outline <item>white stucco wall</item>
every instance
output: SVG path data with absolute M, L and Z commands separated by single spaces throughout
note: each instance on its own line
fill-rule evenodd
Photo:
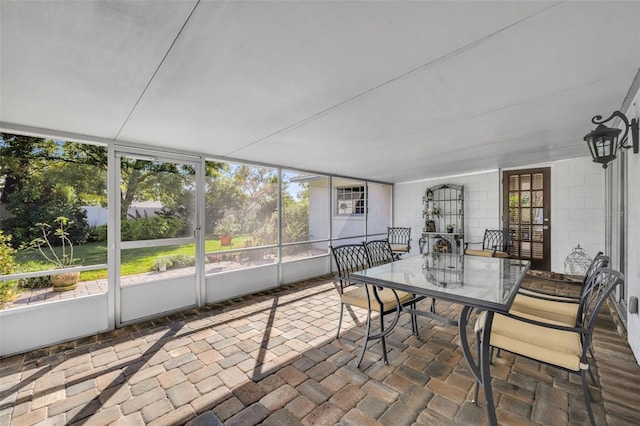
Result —
M 632 151 L 628 151 L 628 166 L 627 170 L 628 184 L 627 188 L 628 218 L 628 223 L 627 242 L 628 246 L 626 282 L 627 282 L 627 297 L 635 296 L 640 298 L 640 265 L 639 261 L 640 255 L 640 153 L 635 155 Z M 627 313 L 627 324 L 628 340 L 637 361 L 640 363 L 640 315 Z M 629 119 L 635 118 L 640 119 L 640 89 L 626 112 L 626 114 Z
M 309 232 L 311 240 L 329 238 L 329 193 L 328 186 L 329 178 L 323 177 L 309 182 Z
M 464 185 L 465 240 L 473 242 L 482 241 L 485 229 L 490 228 L 497 229 L 500 225 L 500 176 L 497 170 L 482 173 L 425 180 L 396 184 L 394 188 L 394 226 L 408 226 L 412 228 L 411 234 L 412 238 L 411 249 L 411 254 L 419 254 L 418 241 L 424 228 L 424 220 L 422 216 L 423 208 L 422 198 L 426 188 L 445 183 Z
M 368 197 L 367 226 L 367 235 L 383 234 L 386 235 L 388 231 L 388 227 L 391 226 L 392 186 L 375 183 L 368 183 Z

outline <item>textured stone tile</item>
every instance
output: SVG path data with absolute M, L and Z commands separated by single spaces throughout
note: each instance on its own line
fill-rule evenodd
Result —
M 302 425 L 319 425 L 317 426 L 325 425 L 327 426 L 336 424 L 344 415 L 344 412 L 338 407 L 328 402 L 321 405 L 315 409 L 304 418 L 302 420 Z
M 346 412 L 357 405 L 358 402 L 366 396 L 366 392 L 358 386 L 353 384 L 349 384 L 344 387 L 339 391 L 330 397 L 330 402 L 332 403 Z
M 239 400 L 246 406 L 250 405 L 259 400 L 266 395 L 265 390 L 253 381 L 250 381 L 246 383 L 233 390 L 233 395 Z
M 305 396 L 301 395 L 290 402 L 284 407 L 296 417 L 296 418 L 301 419 L 303 418 L 318 406 Z
M 158 400 L 165 398 L 165 392 L 161 388 L 157 388 L 150 391 L 135 397 L 121 404 L 121 409 L 124 415 L 130 414 L 134 412 L 141 411 L 145 406 L 149 405 Z
M 212 411 L 208 411 L 203 413 L 187 423 L 186 422 L 186 426 L 224 426 L 223 422 L 214 415 Z
M 224 421 L 243 410 L 247 406 L 235 397 L 231 397 L 222 403 L 218 405 L 213 409 L 213 413 L 221 420 Z
M 261 422 L 269 415 L 269 411 L 263 406 L 259 403 L 254 403 L 229 419 L 225 422 L 225 426 L 243 426 L 253 424 L 257 424 Z
M 161 387 L 166 390 L 174 386 L 187 380 L 187 378 L 183 372 L 179 369 L 172 369 L 157 376 L 156 378 Z
M 307 380 L 308 378 L 307 374 L 302 372 L 293 366 L 286 366 L 278 371 L 276 374 L 286 382 L 290 385 L 295 387 Z
M 165 414 L 171 411 L 173 407 L 171 403 L 166 397 L 162 399 L 158 400 L 143 408 L 142 409 L 141 413 L 145 423 L 149 423 L 155 420 Z
M 69 411 L 76 407 L 84 405 L 97 398 L 99 394 L 96 389 L 91 389 L 75 395 L 53 403 L 49 406 L 48 411 L 48 415 L 52 416 Z
M 389 408 L 389 404 L 383 401 L 378 398 L 371 396 L 367 395 L 357 403 L 357 408 L 368 416 L 372 418 L 378 418 Z
M 187 381 L 176 385 L 172 387 L 166 391 L 167 396 L 173 405 L 173 406 L 177 408 L 181 406 L 189 403 L 193 400 L 200 396 L 200 394 L 193 384 Z
M 271 392 L 260 399 L 260 403 L 266 408 L 270 411 L 275 411 L 285 406 L 289 402 L 296 398 L 300 395 L 297 390 L 288 384 L 285 384 Z
M 184 424 L 196 416 L 192 408 L 188 405 L 184 405 L 174 410 L 172 410 L 155 420 L 150 423 L 149 422 L 149 426 L 171 426 Z
M 237 367 L 233 366 L 223 370 L 218 374 L 218 376 L 228 388 L 233 388 L 249 380 L 246 375 L 240 370 Z
M 132 396 L 130 389 L 128 385 L 122 384 L 124 385 L 111 387 L 105 390 L 100 393 L 100 399 L 103 408 L 107 408 L 116 405 L 118 405 L 130 399 Z
M 568 412 L 542 401 L 535 401 L 533 405 L 532 416 L 532 420 L 537 423 L 544 424 L 564 424 L 568 423 Z
M 302 424 L 300 420 L 285 409 L 282 409 L 277 411 L 268 417 L 263 423 L 263 425 L 268 426 L 296 426 Z
M 302 394 L 308 397 L 312 401 L 318 405 L 328 400 L 333 394 L 325 388 L 319 383 L 311 379 L 306 381 L 302 384 L 298 386 L 297 390 Z

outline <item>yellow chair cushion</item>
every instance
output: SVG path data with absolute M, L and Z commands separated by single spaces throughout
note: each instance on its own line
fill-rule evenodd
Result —
M 365 286 L 358 286 L 357 288 L 343 292 L 342 301 L 343 303 L 368 309 L 367 296 Z M 397 302 L 392 290 L 384 287 L 382 290 L 378 289 L 378 295 L 383 303 L 383 311 L 387 311 L 395 308 L 397 303 Z M 396 291 L 401 304 L 413 298 L 413 294 L 400 291 Z M 372 310 L 378 310 L 379 305 L 375 297 L 373 289 L 369 287 L 369 292 Z
M 408 252 L 409 250 L 409 249 L 408 245 L 404 244 L 390 244 L 391 250 L 397 252 Z
M 572 298 L 566 297 L 568 296 L 551 294 L 544 293 L 543 296 L 548 299 L 552 299 L 562 301 L 573 301 L 577 303 L 578 303 L 578 299 Z M 540 293 L 524 288 L 521 287 L 518 291 L 519 294 L 528 295 L 526 296 L 533 295 L 540 295 Z
M 543 322 L 553 321 L 566 326 L 572 327 L 576 325 L 576 321 L 579 305 L 578 303 L 566 303 L 547 300 L 531 297 L 521 294 L 517 294 L 511 308 L 510 313 L 522 316 L 529 315 L 537 317 Z
M 579 333 L 553 329 L 528 323 L 495 313 L 492 327 L 490 345 L 517 354 L 574 371 L 578 371 L 582 368 L 587 368 L 587 366 L 581 365 L 580 358 L 582 351 L 582 347 Z
M 496 251 L 495 256 L 493 256 L 493 250 L 477 250 L 469 249 L 465 251 L 466 256 L 467 255 L 486 257 L 491 257 L 506 258 L 509 256 L 508 253 L 500 251 Z

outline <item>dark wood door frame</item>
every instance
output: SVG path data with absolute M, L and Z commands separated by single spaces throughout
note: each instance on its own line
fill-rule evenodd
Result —
M 530 260 L 532 264 L 531 269 L 550 271 L 551 267 L 551 232 L 552 228 L 550 194 L 551 190 L 550 167 L 503 171 L 503 212 L 502 217 L 503 229 L 510 229 L 514 231 L 514 237 L 512 253 L 513 258 Z

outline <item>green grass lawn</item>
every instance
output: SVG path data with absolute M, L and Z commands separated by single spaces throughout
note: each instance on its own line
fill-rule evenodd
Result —
M 121 272 L 123 276 L 143 273 L 151 271 L 155 260 L 160 257 L 179 255 L 195 256 L 195 244 L 142 248 L 123 250 L 121 256 Z M 84 266 L 107 263 L 107 247 L 106 242 L 96 242 L 74 246 L 74 258 L 79 259 L 77 263 Z M 23 272 L 28 272 L 51 269 L 51 266 L 37 250 L 31 249 L 26 251 L 22 250 L 16 254 L 16 261 Z M 102 270 L 82 272 L 80 280 L 85 281 L 98 279 L 107 277 L 107 269 Z M 211 238 L 205 241 L 205 252 L 221 251 L 220 240 Z M 233 248 L 244 248 L 247 240 L 251 239 L 251 235 L 242 235 L 233 238 Z M 62 248 L 56 247 L 56 252 L 60 253 Z M 225 246 L 225 250 L 230 249 Z

